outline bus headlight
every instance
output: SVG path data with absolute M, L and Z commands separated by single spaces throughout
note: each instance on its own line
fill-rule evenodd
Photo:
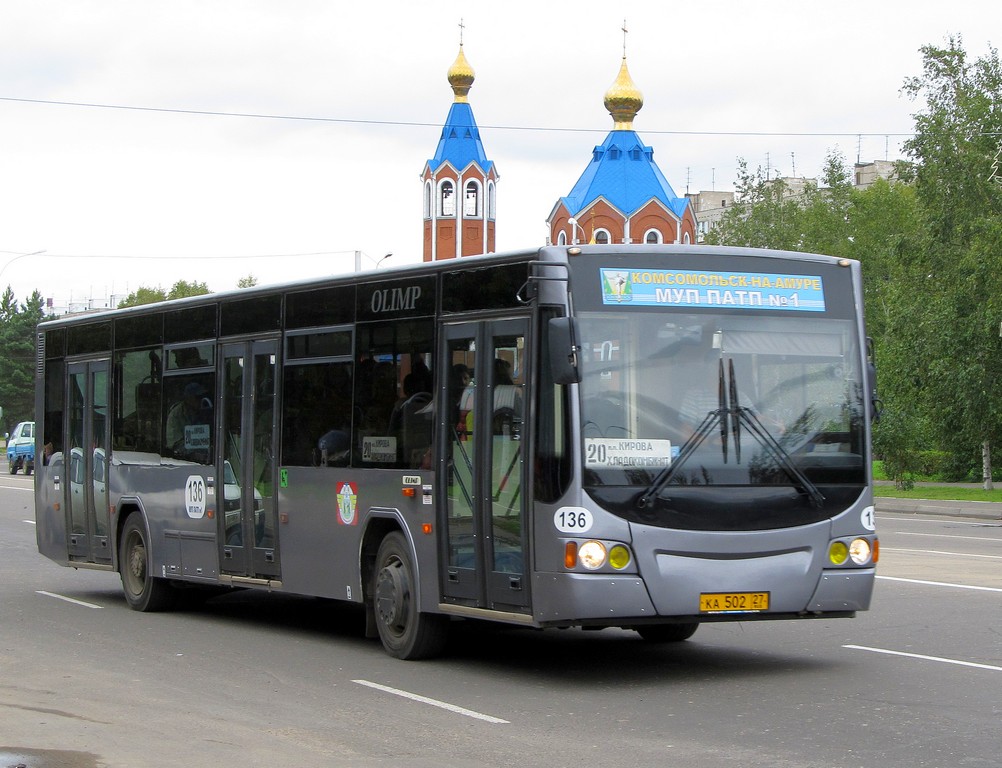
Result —
M 602 567 L 605 563 L 607 558 L 607 551 L 604 545 L 600 542 L 592 540 L 581 545 L 578 552 L 579 563 L 588 570 L 595 570 Z
M 871 547 L 869 541 L 864 538 L 855 538 L 848 547 L 849 556 L 856 565 L 863 565 L 869 562 L 871 558 Z

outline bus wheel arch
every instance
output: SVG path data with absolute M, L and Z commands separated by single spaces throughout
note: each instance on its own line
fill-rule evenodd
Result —
M 167 579 L 154 577 L 150 569 L 150 534 L 144 515 L 137 509 L 130 511 L 124 508 L 121 515 L 124 519 L 118 540 L 118 566 L 126 601 L 133 610 L 144 612 L 166 611 L 173 607 L 177 594 Z
M 417 573 L 412 549 L 403 531 L 390 520 L 388 525 L 378 524 L 376 531 L 367 532 L 366 539 L 371 545 L 367 548 L 363 545 L 363 582 L 366 586 L 367 635 L 372 624 L 388 655 L 407 660 L 426 658 L 439 654 L 445 646 L 448 630 L 448 617 L 421 612 L 418 602 Z M 371 557 L 373 541 L 377 545 Z

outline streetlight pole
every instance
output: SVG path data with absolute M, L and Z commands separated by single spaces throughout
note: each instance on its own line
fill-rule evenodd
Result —
M 391 251 L 385 255 L 376 262 L 376 269 L 378 269 L 383 262 L 384 261 L 389 258 L 393 255 Z
M 0 270 L 0 278 L 8 267 L 15 262 L 23 258 L 43 254 L 47 251 L 43 249 L 38 251 L 27 253 L 18 254 L 8 261 Z

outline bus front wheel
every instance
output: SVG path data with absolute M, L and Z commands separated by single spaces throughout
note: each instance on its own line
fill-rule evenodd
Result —
M 696 632 L 699 622 L 686 623 L 642 625 L 633 627 L 645 641 L 658 643 L 673 642 L 680 642 L 688 639 Z
M 134 610 L 145 612 L 165 611 L 171 608 L 176 600 L 176 592 L 166 580 L 153 577 L 149 567 L 149 549 L 146 530 L 141 515 L 133 512 L 128 518 L 123 529 L 120 545 L 119 567 L 124 593 L 129 606 Z
M 415 659 L 431 657 L 440 653 L 446 643 L 448 626 L 446 617 L 421 612 L 417 603 L 416 574 L 410 550 L 404 537 L 400 532 L 395 531 L 386 535 L 378 548 L 372 592 L 375 621 L 380 639 L 387 653 L 401 659 Z

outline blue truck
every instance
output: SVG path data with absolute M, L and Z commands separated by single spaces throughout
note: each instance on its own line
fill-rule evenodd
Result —
M 7 455 L 10 474 L 16 474 L 18 470 L 23 468 L 26 475 L 31 473 L 34 468 L 35 458 L 35 422 L 28 421 L 18 423 L 14 430 L 7 439 Z

